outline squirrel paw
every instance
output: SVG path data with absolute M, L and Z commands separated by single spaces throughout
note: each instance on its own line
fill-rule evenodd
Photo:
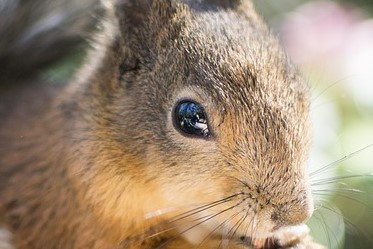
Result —
M 275 233 L 274 238 L 275 241 L 279 248 L 286 249 L 325 249 L 327 248 L 314 242 L 312 238 L 309 233 L 309 228 L 305 225 L 299 225 L 301 226 L 297 226 L 285 228 L 281 229 Z

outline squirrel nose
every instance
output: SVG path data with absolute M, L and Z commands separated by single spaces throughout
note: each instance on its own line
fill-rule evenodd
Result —
M 303 205 L 295 207 L 285 208 L 280 209 L 273 212 L 271 216 L 272 221 L 279 225 L 280 226 L 290 226 L 303 224 L 305 222 L 312 216 L 313 210 L 313 206 L 314 205 L 311 204 L 307 205 Z

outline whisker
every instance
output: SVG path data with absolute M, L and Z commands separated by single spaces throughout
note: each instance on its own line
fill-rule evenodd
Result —
M 229 236 L 229 235 L 235 227 L 239 224 L 240 224 L 241 220 L 244 219 L 244 216 L 238 220 L 234 225 L 234 227 L 233 225 L 229 231 L 228 230 L 227 236 Z M 219 249 L 222 245 L 223 240 L 222 240 L 219 245 L 218 247 Z M 233 234 L 229 239 L 228 241 L 232 239 L 233 238 Z M 240 213 L 239 211 L 238 213 Z
M 333 209 L 327 206 L 322 206 L 322 208 L 331 212 L 339 216 L 346 222 L 348 226 L 352 227 L 355 231 L 355 234 L 357 230 L 357 232 L 364 235 L 364 236 L 369 242 L 373 244 L 373 239 L 371 239 L 371 236 L 364 231 L 360 229 L 359 228 L 359 227 L 355 225 L 352 221 L 345 216 L 337 212 Z M 327 201 L 326 205 L 328 203 Z
M 209 238 L 213 235 L 215 231 L 216 231 L 223 226 L 224 226 L 224 224 L 228 221 L 232 219 L 240 213 L 237 213 L 239 212 L 235 213 L 228 218 L 222 222 L 217 226 L 202 240 L 197 247 L 197 249 L 200 248 L 201 245 Z
M 146 213 L 145 216 L 146 219 L 150 219 L 161 216 L 165 214 L 173 212 L 176 208 L 163 208 L 165 209 L 160 209 L 152 211 Z
M 220 205 L 229 201 L 231 201 L 231 199 L 238 196 L 242 194 L 243 193 L 239 193 L 227 197 L 217 201 L 198 207 L 181 214 L 177 215 L 169 220 L 171 221 L 169 222 L 175 222 L 182 219 L 186 218 L 199 213 L 216 206 Z
M 339 241 L 335 233 L 327 223 L 325 223 L 326 228 L 330 231 L 336 242 L 336 243 L 338 246 L 339 247 L 341 246 L 340 241 L 340 239 Z M 320 212 L 320 214 L 323 218 L 324 222 L 325 220 L 325 219 L 324 215 Z M 337 212 L 335 211 L 333 212 L 337 214 Z M 340 225 L 340 221 L 339 219 L 339 223 Z M 331 245 L 330 246 L 331 248 Z
M 316 175 L 317 175 L 322 172 L 323 172 L 328 169 L 338 164 L 347 160 L 364 151 L 372 147 L 373 147 L 373 143 L 372 143 L 360 149 L 345 156 L 321 168 L 310 173 L 310 178 L 311 178 Z
M 238 230 L 239 228 L 246 219 L 249 214 L 249 210 L 248 208 L 245 214 L 245 215 L 242 220 L 233 233 L 230 239 L 232 239 Z
M 336 194 L 336 196 L 339 196 L 349 200 L 354 201 L 362 205 L 370 210 L 373 210 L 373 207 L 366 203 L 362 201 L 352 197 L 341 194 Z M 319 193 L 316 195 L 323 195 L 328 196 L 331 194 L 327 194 Z
M 310 112 L 314 112 L 317 109 L 326 105 L 330 105 L 335 103 L 341 98 L 339 97 L 340 98 L 335 98 L 321 103 L 317 105 L 312 106 L 310 110 Z
M 202 224 L 220 215 L 225 212 L 230 210 L 236 207 L 241 204 L 241 202 L 237 204 L 223 210 L 200 222 L 186 229 L 179 233 L 178 232 L 178 236 L 179 236 Z M 176 239 L 176 236 L 174 236 L 163 243 L 159 246 L 154 249 L 158 249 L 162 248 L 175 239 Z
M 146 240 L 157 236 L 162 234 L 173 230 L 176 229 L 182 225 L 185 225 L 189 223 L 193 223 L 200 220 L 205 219 L 212 218 L 210 217 L 214 216 L 212 213 L 211 215 L 207 215 L 193 219 L 194 220 L 189 220 L 183 223 L 178 223 L 178 225 L 176 225 L 167 229 L 163 230 L 159 232 L 155 233 L 152 234 L 147 237 L 146 237 L 142 240 Z
M 167 220 L 154 225 L 148 229 L 143 233 L 125 239 L 119 244 L 122 246 L 130 244 L 133 241 L 139 241 L 139 240 L 143 241 L 160 235 L 171 231 L 177 228 L 181 225 L 184 225 L 196 221 L 207 218 L 214 215 L 200 217 L 193 220 L 189 220 L 185 222 L 180 224 L 181 220 L 192 216 L 209 209 L 228 202 L 233 198 L 241 194 L 240 192 L 239 194 L 235 194 L 221 199 L 207 204 L 202 205 L 186 212 L 179 214 Z M 164 226 L 168 226 L 179 221 L 179 224 L 168 228 L 157 231 L 157 228 Z M 154 211 L 155 214 L 158 211 Z M 147 236 L 146 234 L 151 234 Z M 154 218 L 155 216 L 151 217 Z
M 249 236 L 248 235 L 249 228 L 251 228 L 250 232 L 251 231 L 255 228 L 253 228 L 254 224 L 253 222 L 255 215 L 248 224 L 247 226 L 244 234 L 245 236 L 250 238 L 251 239 L 250 243 L 252 243 L 252 236 L 253 235 Z
M 316 189 L 312 190 L 312 193 L 323 192 L 335 193 L 339 193 L 356 194 L 367 194 L 366 192 L 358 189 L 341 188 L 337 188 L 339 189 Z
M 354 174 L 356 175 L 351 175 L 339 176 L 328 178 L 317 180 L 312 183 L 311 182 L 311 186 L 316 186 L 330 184 L 337 182 L 341 180 L 348 179 L 358 178 L 367 177 L 373 177 L 373 174 Z
M 145 239 L 149 239 L 155 237 L 159 235 L 170 231 L 176 229 L 181 225 L 185 225 L 186 224 L 195 222 L 203 219 L 207 219 L 210 218 L 215 215 L 204 215 L 206 216 L 199 217 L 192 220 L 189 220 L 183 223 L 178 223 L 178 225 L 174 225 L 176 226 L 164 230 L 153 234 L 145 238 Z M 168 221 L 168 223 L 174 223 L 177 221 Z M 178 221 L 181 219 L 176 220 Z
M 255 226 L 255 220 L 256 216 L 254 216 L 253 219 L 253 224 L 252 229 L 251 236 L 250 236 L 252 240 L 252 244 L 255 246 L 256 245 L 258 240 L 255 235 L 257 232 L 258 227 Z
M 179 222 L 179 224 L 164 230 L 160 231 L 156 233 L 154 233 L 144 238 L 143 240 L 146 240 L 157 236 L 162 234 L 173 230 L 178 228 L 180 225 L 184 225 L 190 223 L 192 223 L 196 221 L 208 218 L 214 215 L 204 215 L 206 216 L 199 217 L 195 219 L 186 221 L 186 222 L 180 224 Z
M 311 101 L 312 103 L 316 100 L 323 94 L 336 85 L 339 84 L 344 81 L 350 78 L 352 76 L 347 76 L 342 78 L 338 80 L 337 80 L 333 83 L 328 86 L 324 89 L 317 95 L 313 98 L 311 98 Z
M 319 221 L 320 226 L 323 230 L 325 235 L 325 237 L 328 241 L 328 248 L 331 248 L 331 243 L 329 234 L 327 230 L 327 228 L 325 224 L 326 222 L 325 223 L 325 219 L 326 218 L 322 217 L 321 218 L 316 216 L 316 213 L 317 212 L 315 212 L 313 217 Z M 317 210 L 318 211 L 317 213 L 321 213 L 319 212 L 321 211 Z

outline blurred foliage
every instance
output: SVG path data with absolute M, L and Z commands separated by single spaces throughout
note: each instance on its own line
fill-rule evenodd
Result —
M 353 5 L 360 8 L 361 9 L 367 10 L 367 14 L 368 13 L 371 15 L 373 15 L 373 1 L 369 0 L 340 0 L 338 1 L 344 4 L 346 4 Z
M 50 79 L 49 82 L 54 83 L 63 84 L 67 82 L 74 74 L 79 68 L 82 63 L 83 63 L 86 53 L 87 53 L 86 48 L 83 47 L 79 50 L 78 50 L 73 54 L 64 58 L 61 60 L 50 66 L 43 74 L 44 77 Z
M 254 0 L 258 9 L 263 15 L 269 19 L 273 19 L 273 17 L 277 15 L 286 13 L 305 3 L 312 2 L 309 0 L 280 0 L 282 1 L 274 0 Z M 357 7 L 362 10 L 366 11 L 367 15 L 373 16 L 373 0 L 339 0 L 337 1 L 333 1 L 346 5 L 353 6 Z

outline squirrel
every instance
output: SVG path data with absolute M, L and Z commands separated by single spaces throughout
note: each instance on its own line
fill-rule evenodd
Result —
M 20 28 L 12 30 L 15 35 L 1 36 L 0 63 L 2 67 L 0 93 L 0 225 L 10 232 L 10 246 L 17 249 L 36 248 L 82 249 L 141 248 L 147 249 L 164 248 L 262 248 L 324 248 L 312 241 L 305 223 L 312 213 L 313 205 L 306 165 L 310 141 L 309 106 L 309 88 L 255 9 L 251 0 L 102 0 L 104 11 L 97 25 L 87 13 L 95 3 L 91 1 L 56 1 L 64 6 L 73 6 L 74 13 L 68 17 L 52 15 L 37 22 L 32 18 L 53 13 L 44 6 L 59 9 L 46 0 L 30 2 L 6 1 L 0 13 L 13 17 Z M 101 27 L 93 31 L 88 54 L 69 84 L 49 84 L 34 74 L 62 57 L 82 41 L 81 34 L 94 26 Z M 13 27 L 11 20 L 6 25 Z

